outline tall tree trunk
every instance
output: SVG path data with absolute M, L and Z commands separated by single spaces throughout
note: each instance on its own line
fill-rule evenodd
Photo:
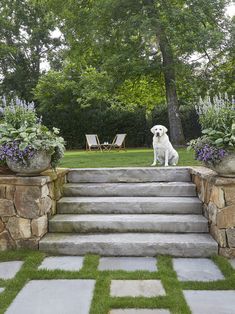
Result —
M 185 144 L 185 140 L 181 121 L 179 111 L 179 107 L 177 94 L 176 85 L 175 67 L 173 55 L 171 47 L 168 41 L 163 29 L 160 27 L 158 27 L 157 34 L 157 39 L 158 39 L 163 61 L 163 71 L 165 82 L 166 97 L 168 109 L 168 114 L 170 129 L 170 137 L 173 144 L 177 145 L 181 145 Z
M 185 140 L 181 121 L 179 111 L 179 107 L 176 87 L 176 83 L 175 66 L 173 52 L 170 44 L 166 35 L 164 27 L 162 26 L 159 8 L 157 10 L 155 6 L 154 0 L 144 0 L 145 5 L 149 16 L 155 23 L 157 40 L 159 44 L 163 62 L 163 71 L 165 82 L 166 97 L 168 109 L 168 114 L 170 129 L 170 137 L 173 144 L 177 145 L 181 145 L 185 144 Z M 160 2 L 162 6 L 166 7 L 166 0 Z

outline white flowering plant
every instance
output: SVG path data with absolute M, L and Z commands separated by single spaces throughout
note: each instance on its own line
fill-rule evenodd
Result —
M 195 107 L 199 117 L 199 122 L 202 128 L 202 136 L 195 140 L 189 141 L 189 149 L 193 148 L 195 151 L 195 155 L 196 159 L 204 162 L 209 165 L 211 164 L 213 165 L 217 164 L 227 155 L 235 150 L 235 105 L 234 98 L 230 99 L 227 94 L 223 96 L 220 94 L 212 99 L 208 96 L 203 99 L 200 97 L 199 102 Z
M 48 152 L 51 156 L 51 166 L 55 168 L 63 156 L 65 148 L 65 143 L 63 138 L 59 136 L 59 129 L 55 128 L 50 130 L 42 124 L 42 117 L 38 118 L 33 103 L 27 103 L 17 98 L 8 104 L 4 96 L 2 99 L 2 104 L 0 107 L 0 111 L 2 116 L 0 126 L 0 160 L 3 164 L 8 159 L 27 165 L 27 163 L 35 154 L 37 152 L 42 150 Z
M 195 107 L 197 113 L 199 117 L 199 122 L 202 128 L 202 130 L 211 129 L 216 131 L 220 131 L 224 133 L 230 133 L 233 122 L 235 122 L 235 99 L 232 97 L 230 100 L 227 94 L 223 95 L 219 94 L 212 98 L 207 95 L 203 100 L 200 96 L 198 104 Z

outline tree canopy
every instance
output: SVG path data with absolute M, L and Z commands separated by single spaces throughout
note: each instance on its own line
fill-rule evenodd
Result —
M 182 73 L 188 73 L 183 69 L 189 67 L 189 61 L 193 54 L 201 54 L 210 64 L 212 56 L 222 52 L 226 44 L 228 35 L 225 11 L 226 0 L 207 0 L 187 1 L 177 0 L 173 1 L 165 0 L 128 0 L 78 1 L 72 0 L 66 2 L 59 0 L 55 4 L 54 0 L 49 2 L 55 13 L 64 21 L 63 30 L 71 48 L 69 55 L 70 59 L 81 67 L 91 66 L 100 71 L 106 71 L 111 78 L 115 88 L 127 80 L 134 80 L 144 75 L 164 83 L 172 141 L 176 144 L 184 144 L 184 138 L 179 111 L 179 105 L 178 86 Z M 192 69 L 194 65 L 190 64 Z
M 2 78 L 0 87 L 1 93 L 12 93 L 28 100 L 33 99 L 32 89 L 36 86 L 41 73 L 40 64 L 49 58 L 51 51 L 60 45 L 60 40 L 56 38 L 51 38 L 51 32 L 55 29 L 55 25 L 57 24 L 55 15 L 42 4 L 29 0 L 1 0 L 0 9 L 0 74 Z
M 176 144 L 184 144 L 182 113 L 208 91 L 213 94 L 219 91 L 233 93 L 234 43 L 234 21 L 225 17 L 225 6 L 232 1 L 222 0 L 102 0 L 3 0 L 1 4 L 0 33 L 0 72 L 2 77 L 1 90 L 5 92 L 13 91 L 20 96 L 30 100 L 34 96 L 41 111 L 51 109 L 67 112 L 71 105 L 78 112 L 97 110 L 103 112 L 112 108 L 123 108 L 130 112 L 141 109 L 148 118 L 157 107 L 167 106 L 171 140 Z M 42 73 L 40 65 L 44 59 L 52 60 L 53 69 L 47 73 Z M 60 30 L 64 46 L 61 41 L 52 37 L 51 32 L 57 28 Z M 161 123 L 160 117 L 154 121 Z

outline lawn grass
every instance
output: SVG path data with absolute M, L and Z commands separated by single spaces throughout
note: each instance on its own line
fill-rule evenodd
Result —
M 147 167 L 151 165 L 153 161 L 153 149 L 142 149 L 128 149 L 125 151 L 104 151 L 102 152 L 98 151 L 94 151 L 88 152 L 80 150 L 72 151 L 67 151 L 60 165 L 61 167 L 72 168 L 88 168 L 111 167 Z M 201 165 L 201 163 L 195 160 L 193 151 L 188 151 L 184 148 L 177 149 L 180 157 L 178 166 L 190 166 Z
M 214 255 L 213 260 L 221 270 L 226 279 L 212 282 L 179 282 L 172 265 L 172 258 L 167 256 L 158 256 L 157 261 L 158 270 L 156 272 L 140 271 L 129 272 L 123 271 L 98 271 L 99 256 L 95 255 L 86 255 L 82 268 L 80 271 L 38 270 L 38 267 L 46 255 L 45 253 L 34 251 L 9 251 L 7 252 L 0 252 L 0 261 L 17 260 L 24 260 L 23 266 L 14 279 L 8 280 L 0 280 L 0 287 L 5 287 L 5 291 L 0 294 L 0 314 L 3 314 L 18 293 L 29 280 L 62 279 L 96 279 L 95 289 L 91 307 L 90 314 L 107 314 L 111 309 L 118 308 L 161 308 L 169 309 L 172 314 L 191 314 L 190 310 L 183 296 L 183 289 L 196 290 L 234 290 L 235 286 L 235 271 L 224 257 Z M 110 284 L 112 279 L 160 279 L 166 291 L 166 296 L 151 298 L 136 297 L 136 298 L 127 297 L 117 298 L 110 297 Z

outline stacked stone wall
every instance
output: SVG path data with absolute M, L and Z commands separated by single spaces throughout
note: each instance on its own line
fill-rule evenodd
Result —
M 62 194 L 62 189 L 66 179 L 67 169 L 58 169 L 57 172 L 49 171 L 45 172 L 42 176 L 32 177 L 19 177 L 12 175 L 8 175 L 0 176 L 0 250 L 20 248 L 25 248 L 38 249 L 38 242 L 48 230 L 48 218 L 56 213 L 56 203 L 60 198 Z
M 192 167 L 190 170 L 192 177 L 192 181 L 196 184 L 198 195 L 203 204 L 203 214 L 208 219 L 209 223 L 210 232 L 213 237 L 219 244 L 219 254 L 229 257 L 235 256 L 235 178 L 218 177 L 215 172 L 205 167 Z

